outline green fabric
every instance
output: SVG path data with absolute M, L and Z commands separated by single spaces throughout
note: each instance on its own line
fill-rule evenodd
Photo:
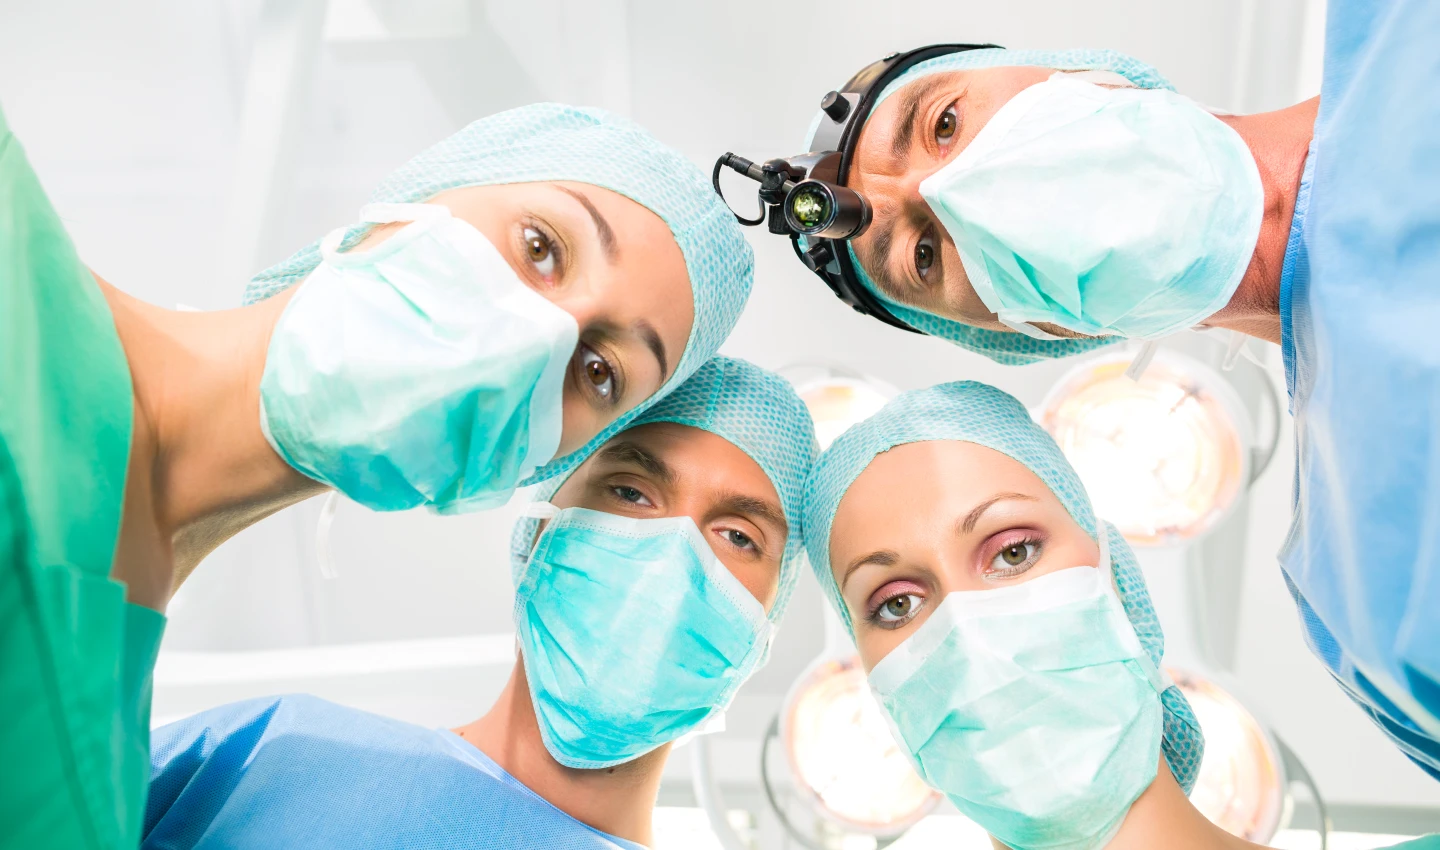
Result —
M 1440 833 L 1420 837 L 1386 848 L 1380 848 L 1380 850 L 1440 850 Z
M 81 261 L 0 111 L 0 755 L 0 848 L 134 847 L 138 841 L 148 774 L 148 720 L 152 670 L 165 620 L 162 614 L 126 604 L 124 585 L 109 578 L 120 525 L 131 436 L 132 392 L 127 362 L 104 297 Z

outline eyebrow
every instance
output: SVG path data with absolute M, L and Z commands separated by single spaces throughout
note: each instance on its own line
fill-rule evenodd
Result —
M 636 321 L 632 327 L 636 333 L 640 336 L 657 361 L 659 366 L 662 382 L 669 374 L 668 358 L 664 343 L 654 326 L 647 319 L 641 319 Z
M 602 461 L 638 466 L 667 485 L 674 484 L 676 477 L 674 471 L 663 459 L 636 443 L 622 439 L 617 439 L 609 444 L 597 454 Z
M 982 515 L 990 508 L 999 502 L 1011 500 L 1038 501 L 1036 498 L 1022 493 L 1011 492 L 997 494 L 978 505 L 968 513 L 961 523 L 962 530 L 966 533 L 972 532 Z
M 618 243 L 614 231 L 608 222 L 587 196 L 580 192 L 562 185 L 556 185 L 556 188 L 572 197 L 580 203 L 591 217 L 608 263 L 614 265 L 618 260 Z
M 872 279 L 882 290 L 885 294 L 898 300 L 900 288 L 896 284 L 890 273 L 890 255 L 895 237 L 895 216 L 889 216 L 875 233 L 870 257 L 875 261 L 875 270 L 870 273 Z
M 772 524 L 782 533 L 782 537 L 787 537 L 789 533 L 789 526 L 782 510 L 773 502 L 766 499 L 735 493 L 726 493 L 720 499 L 716 508 L 722 512 L 743 514 L 753 516 Z
M 842 592 L 853 572 L 866 565 L 892 566 L 899 562 L 899 554 L 892 550 L 877 550 L 861 556 L 851 561 L 844 570 L 840 583 L 840 588 Z
M 895 131 L 891 141 L 891 158 L 897 160 L 907 160 L 913 140 L 916 119 L 922 102 L 937 89 L 946 83 L 945 75 L 933 75 L 910 86 L 903 94 Z

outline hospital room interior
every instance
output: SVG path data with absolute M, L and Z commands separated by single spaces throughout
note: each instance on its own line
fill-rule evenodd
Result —
M 355 217 L 374 187 L 409 157 L 481 117 L 544 100 L 601 108 L 639 123 L 706 173 L 726 151 L 757 162 L 797 151 L 821 97 L 865 63 L 934 38 L 1027 48 L 1106 47 L 1161 67 L 1179 91 L 1218 111 L 1249 114 L 1291 105 L 1321 92 L 1326 0 L 1008 0 L 832 0 L 824 3 L 634 0 L 47 0 L 0 0 L 0 102 L 82 258 L 113 285 L 155 305 L 203 311 L 238 307 L 249 277 Z M 841 304 L 764 226 L 744 230 L 755 257 L 755 288 L 721 354 L 746 359 L 787 379 L 811 411 L 821 449 L 901 393 L 961 379 L 989 383 L 1017 397 L 1066 454 L 1096 506 L 1133 546 L 1165 635 L 1164 668 L 1187 697 L 1205 733 L 1205 754 L 1190 801 L 1236 837 L 1288 850 L 1381 848 L 1440 829 L 1440 785 L 1401 753 L 1314 660 L 1276 555 L 1287 540 L 1295 478 L 1295 440 L 1280 346 L 1204 330 L 1167 336 L 1138 380 L 1126 376 L 1136 344 L 1011 367 L 933 337 L 897 332 Z M 502 509 L 445 517 L 423 510 L 375 512 L 347 499 L 310 499 L 262 521 L 219 546 L 173 597 L 154 677 L 151 729 L 242 699 L 299 693 L 429 728 L 455 728 L 499 696 L 517 656 L 510 532 L 530 497 L 523 489 Z M 654 817 L 655 850 L 929 850 L 992 847 L 986 833 L 918 777 L 870 693 L 853 643 L 806 566 L 766 663 L 740 690 L 718 724 L 680 742 L 665 767 Z M 729 171 L 719 179 L 733 211 L 755 216 L 756 185 Z

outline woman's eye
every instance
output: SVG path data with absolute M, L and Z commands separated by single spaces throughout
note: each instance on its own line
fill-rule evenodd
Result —
M 894 627 L 899 625 L 913 617 L 924 605 L 924 598 L 916 594 L 900 594 L 887 600 L 880 605 L 875 614 L 881 625 Z
M 555 260 L 553 247 L 549 238 L 534 228 L 526 227 L 523 231 L 525 248 L 528 258 L 542 276 L 547 278 L 553 276 L 555 269 Z
M 937 119 L 935 127 L 935 138 L 938 145 L 945 147 L 951 143 L 959 126 L 959 119 L 955 106 L 951 105 Z
M 615 382 L 612 366 L 600 354 L 587 346 L 582 345 L 580 349 L 580 366 L 585 380 L 593 391 L 603 400 L 611 400 L 614 394 Z
M 933 266 L 935 258 L 935 247 L 931 238 L 927 236 L 917 243 L 915 249 L 915 263 L 916 271 L 922 279 L 926 277 L 929 269 Z
M 1018 541 L 1002 548 L 994 557 L 989 566 L 988 575 L 993 576 L 1005 577 L 1017 575 L 1029 569 L 1038 557 L 1040 545 L 1031 541 Z
M 628 486 L 620 485 L 612 487 L 612 491 L 617 497 L 626 502 L 633 504 L 644 506 L 651 506 L 652 504 L 646 496 L 636 488 Z

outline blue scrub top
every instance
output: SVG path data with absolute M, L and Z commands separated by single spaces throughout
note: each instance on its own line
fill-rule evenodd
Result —
M 1432 0 L 1330 0 L 1321 102 L 1293 222 L 1281 283 L 1282 342 L 1297 442 L 1294 520 L 1280 560 L 1311 646 L 1346 691 L 1413 761 L 1440 780 L 1440 49 L 1440 4 Z
M 245 701 L 210 710 L 152 732 L 152 775 L 141 847 L 157 850 L 188 848 L 493 848 L 587 850 L 646 850 L 640 845 L 599 832 L 567 815 L 517 781 L 483 753 L 449 731 L 427 729 L 305 696 L 282 696 Z

